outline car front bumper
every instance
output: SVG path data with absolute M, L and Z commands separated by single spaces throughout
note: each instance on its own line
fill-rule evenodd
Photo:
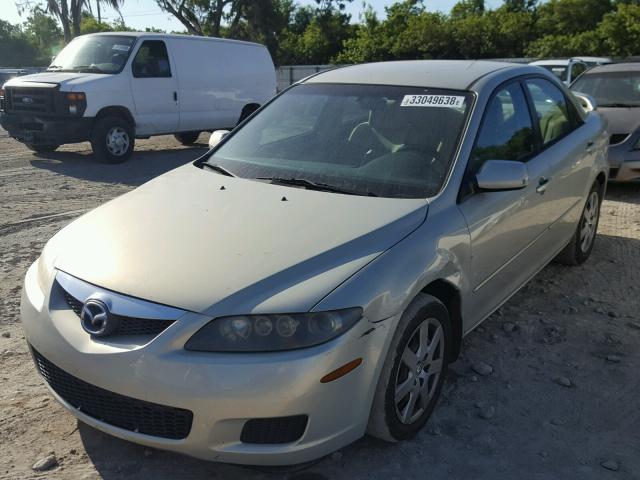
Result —
M 627 181 L 640 180 L 640 149 L 634 148 L 636 144 L 640 141 L 640 131 L 628 136 L 626 140 L 621 143 L 609 146 L 608 157 L 610 165 L 610 181 L 623 182 Z
M 188 435 L 182 439 L 168 439 L 140 433 L 106 423 L 77 409 L 48 385 L 56 399 L 80 420 L 102 431 L 127 440 L 157 448 L 172 450 L 203 459 L 239 464 L 280 465 L 303 463 L 328 454 L 363 436 L 383 358 L 387 350 L 396 317 L 374 324 L 363 319 L 344 335 L 325 344 L 301 350 L 256 354 L 225 354 L 189 352 L 182 349 L 186 340 L 211 319 L 195 313 L 186 314 L 152 340 L 133 338 L 127 342 L 97 341 L 84 332 L 77 315 L 63 305 L 50 284 L 44 289 L 38 284 L 37 262 L 28 270 L 22 294 L 21 313 L 26 338 L 32 349 L 65 372 L 91 385 L 130 398 L 191 411 L 194 417 Z M 239 437 L 248 419 L 287 417 L 296 415 L 308 415 L 306 429 L 297 441 L 281 444 L 243 443 Z M 362 364 L 346 375 L 329 383 L 319 382 L 324 375 L 356 358 L 363 358 Z
M 23 143 L 38 145 L 58 145 L 81 142 L 89 139 L 93 118 L 64 116 L 41 116 L 30 114 L 0 113 L 0 124 L 9 134 L 13 138 Z

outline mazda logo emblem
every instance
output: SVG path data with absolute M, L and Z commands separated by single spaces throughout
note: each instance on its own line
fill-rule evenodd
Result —
M 88 333 L 93 336 L 100 337 L 109 335 L 113 333 L 117 327 L 118 319 L 110 313 L 108 306 L 102 300 L 89 298 L 84 304 L 80 316 L 82 327 Z
M 33 104 L 34 102 L 33 98 L 29 97 L 22 97 L 22 103 L 27 104 Z

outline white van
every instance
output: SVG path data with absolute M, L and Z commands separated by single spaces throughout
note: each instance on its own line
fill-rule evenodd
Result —
M 268 50 L 260 44 L 223 39 L 191 36 L 125 32 L 91 34 L 76 38 L 63 49 L 45 72 L 11 79 L 0 91 L 0 124 L 11 136 L 37 152 L 54 151 L 59 145 L 90 140 L 95 155 L 107 162 L 118 163 L 126 160 L 132 154 L 135 139 L 173 133 L 184 145 L 195 142 L 200 132 L 231 128 L 274 95 L 276 90 L 275 69 Z

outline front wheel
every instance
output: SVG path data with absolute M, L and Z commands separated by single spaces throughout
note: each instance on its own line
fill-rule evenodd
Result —
M 49 153 L 55 151 L 59 146 L 60 145 L 52 144 L 28 144 L 27 142 L 26 147 L 30 150 L 39 153 Z
M 135 139 L 133 127 L 125 119 L 114 116 L 109 116 L 98 119 L 93 128 L 90 140 L 94 154 L 101 161 L 112 164 L 121 163 L 127 160 L 131 155 L 134 149 Z
M 452 330 L 447 309 L 439 300 L 432 296 L 420 293 L 403 314 L 395 333 L 379 379 L 370 416 L 367 433 L 383 440 L 395 442 L 411 438 L 424 426 L 435 406 L 443 385 L 452 353 Z
M 600 216 L 600 211 L 602 200 L 602 187 L 597 181 L 591 188 L 576 230 L 570 242 L 558 255 L 555 259 L 558 263 L 569 265 L 578 265 L 584 263 L 590 255 L 593 249 Z

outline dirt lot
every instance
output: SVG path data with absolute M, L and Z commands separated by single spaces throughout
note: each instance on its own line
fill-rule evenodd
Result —
M 100 165 L 91 158 L 88 144 L 66 147 L 56 154 L 36 156 L 0 132 L 0 478 L 46 478 L 247 479 L 287 478 L 292 480 L 424 478 L 437 479 L 640 479 L 640 186 L 610 186 L 595 249 L 589 262 L 578 268 L 549 265 L 523 290 L 466 339 L 463 357 L 453 366 L 439 406 L 424 431 L 410 442 L 391 446 L 367 437 L 305 469 L 265 471 L 204 462 L 160 451 L 152 450 L 110 437 L 77 422 L 50 398 L 28 355 L 19 322 L 19 295 L 24 272 L 37 257 L 46 240 L 77 215 L 205 152 L 204 143 L 195 149 L 182 147 L 169 136 L 139 142 L 134 158 L 127 164 L 116 166 Z M 32 471 L 32 464 L 53 452 L 58 464 L 42 474 Z M 480 361 L 492 366 L 492 373 L 484 376 L 474 371 Z

